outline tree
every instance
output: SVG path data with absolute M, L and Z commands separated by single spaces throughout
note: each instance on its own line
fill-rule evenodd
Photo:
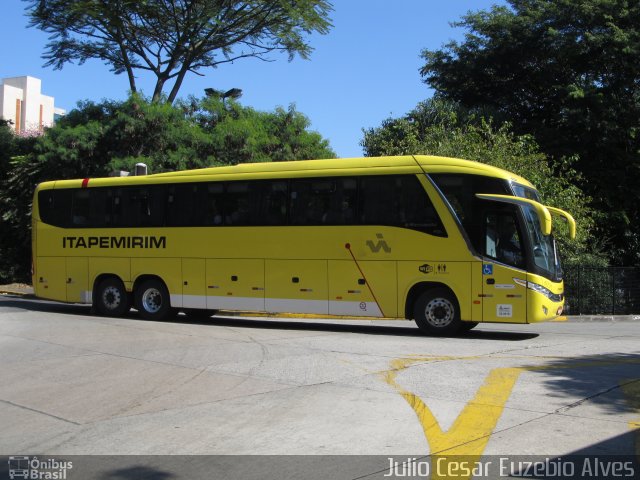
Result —
M 514 172 L 532 182 L 538 189 L 545 203 L 567 210 L 575 216 L 578 226 L 576 240 L 569 240 L 565 226 L 558 222 L 553 223 L 560 232 L 557 236 L 566 264 L 586 264 L 603 266 L 606 262 L 601 252 L 602 246 L 591 239 L 591 232 L 598 214 L 589 206 L 590 200 L 576 185 L 581 177 L 573 169 L 571 160 L 554 161 L 542 153 L 531 135 L 518 136 L 511 131 L 508 123 L 497 126 L 480 114 L 449 101 L 432 99 L 420 104 L 404 117 L 384 120 L 380 127 L 365 130 L 362 143 L 366 156 L 419 154 L 455 157 L 478 161 Z
M 508 0 L 509 6 L 467 14 L 456 25 L 468 30 L 463 42 L 451 42 L 439 50 L 422 52 L 425 64 L 420 73 L 441 97 L 456 101 L 469 108 L 483 107 L 493 112 L 494 119 L 509 121 L 517 134 L 533 134 L 542 151 L 557 159 L 577 155 L 576 169 L 582 173 L 581 185 L 593 198 L 597 208 L 607 213 L 599 224 L 596 236 L 610 239 L 610 255 L 615 262 L 640 264 L 640 193 L 637 188 L 640 176 L 640 64 L 637 60 L 640 50 L 640 3 L 625 0 Z
M 241 106 L 237 101 L 230 99 L 225 101 L 219 98 L 209 97 L 200 102 L 192 103 L 190 114 L 194 120 L 211 138 L 213 153 L 216 164 L 231 164 L 255 162 L 334 158 L 335 154 L 331 149 L 327 140 L 322 138 L 317 132 L 309 131 L 310 121 L 306 116 L 297 111 L 292 104 L 287 110 L 279 107 L 272 112 L 257 111 L 252 108 Z
M 170 103 L 174 102 L 186 74 L 251 56 L 265 61 L 271 52 L 287 52 L 290 61 L 297 55 L 306 59 L 313 50 L 304 37 L 314 32 L 327 34 L 331 26 L 329 14 L 333 6 L 326 0 L 113 0 L 107 1 L 85 0 L 25 0 L 29 5 L 27 9 L 32 25 L 51 35 L 44 55 L 45 65 L 60 69 L 65 63 L 77 61 L 81 64 L 90 59 L 101 59 L 117 74 L 126 73 L 133 93 L 137 92 L 135 71 L 140 70 L 151 72 L 157 78 L 152 98 L 155 102 L 160 101 L 166 82 L 174 81 L 167 99 Z

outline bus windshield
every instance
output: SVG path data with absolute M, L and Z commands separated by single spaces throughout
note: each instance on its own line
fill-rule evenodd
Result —
M 562 271 L 555 241 L 552 235 L 544 235 L 541 228 L 535 209 L 531 206 L 522 206 L 526 228 L 532 250 L 532 258 L 536 267 L 541 270 L 544 275 L 556 280 L 561 278 Z

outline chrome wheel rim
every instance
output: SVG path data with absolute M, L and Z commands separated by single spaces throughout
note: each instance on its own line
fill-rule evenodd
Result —
M 446 327 L 454 321 L 455 315 L 455 309 L 451 301 L 445 298 L 434 298 L 426 305 L 425 312 L 425 317 L 427 322 L 431 325 L 439 328 Z
M 142 298 L 142 305 L 145 310 L 150 313 L 157 313 L 161 309 L 162 305 L 162 294 L 158 289 L 154 288 L 149 288 L 143 293 Z

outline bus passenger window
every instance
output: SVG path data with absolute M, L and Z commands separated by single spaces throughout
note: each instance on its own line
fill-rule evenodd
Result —
M 39 197 L 38 201 L 41 220 L 45 223 L 59 227 L 70 227 L 71 214 L 72 208 L 71 208 L 74 189 L 57 189 L 55 190 L 44 190 L 39 192 Z
M 76 190 L 73 195 L 72 212 L 72 225 L 75 227 L 81 227 L 90 226 L 91 205 L 90 198 L 90 194 L 88 189 L 84 189 L 80 190 Z
M 291 181 L 290 208 L 292 225 L 322 225 L 325 223 L 330 201 L 330 197 L 334 191 L 335 180 L 330 179 L 297 179 Z
M 211 183 L 206 185 L 206 190 L 204 202 L 204 209 L 205 211 L 203 224 L 209 226 L 218 226 L 223 224 L 224 187 L 224 183 Z
M 329 207 L 323 218 L 323 223 L 329 225 L 353 225 L 355 222 L 355 212 L 357 197 L 357 180 L 354 178 L 336 178 L 333 188 L 335 191 L 326 199 Z
M 287 181 L 270 181 L 265 183 L 261 206 L 261 212 L 260 216 L 263 225 L 285 225 L 287 218 L 287 206 L 288 202 L 287 189 Z
M 231 226 L 248 226 L 257 225 L 261 223 L 257 216 L 260 199 L 261 182 L 231 182 L 227 184 L 224 199 L 224 224 Z
M 378 176 L 362 177 L 359 201 L 360 205 L 360 223 L 367 225 L 383 225 L 396 226 L 421 231 L 436 236 L 447 237 L 446 232 L 438 215 L 426 192 L 416 177 L 412 175 L 398 175 L 390 176 Z
M 129 199 L 127 211 L 128 220 L 127 224 L 131 226 L 150 227 L 164 226 L 164 214 L 166 206 L 165 198 L 166 196 L 166 188 L 162 185 L 156 185 L 154 186 L 139 186 L 127 188 Z

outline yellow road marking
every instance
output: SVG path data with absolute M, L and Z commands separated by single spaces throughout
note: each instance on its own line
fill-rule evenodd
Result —
M 631 406 L 635 410 L 640 414 L 640 379 L 635 379 L 633 380 L 628 380 L 620 383 L 620 385 L 627 401 Z M 637 420 L 629 422 L 629 428 L 636 431 L 635 447 L 636 455 L 640 458 L 640 416 Z
M 479 461 L 519 377 L 522 372 L 543 370 L 596 367 L 640 363 L 640 359 L 601 360 L 595 356 L 593 360 L 557 365 L 549 365 L 497 368 L 491 370 L 477 391 L 473 399 L 469 401 L 448 430 L 443 431 L 431 410 L 421 398 L 405 389 L 397 381 L 398 373 L 415 364 L 423 362 L 479 359 L 484 358 L 494 360 L 498 357 L 469 357 L 436 356 L 428 357 L 413 355 L 411 357 L 395 359 L 391 362 L 391 369 L 380 373 L 386 382 L 400 394 L 415 412 L 421 425 L 432 455 L 438 457 L 447 457 L 445 461 L 431 462 L 437 466 L 432 473 L 432 478 L 447 478 L 446 473 L 450 463 L 456 463 L 455 457 L 464 455 L 465 460 L 471 464 Z M 640 412 L 640 380 L 620 383 L 628 402 Z M 636 439 L 636 452 L 640 457 L 640 420 L 629 422 L 629 428 L 639 430 Z M 469 475 L 456 477 L 464 480 L 472 477 Z M 523 357 L 533 361 L 531 357 Z
M 408 359 L 404 362 L 400 359 L 392 362 L 396 368 L 386 373 L 385 378 L 386 382 L 397 390 L 414 410 L 421 424 L 432 455 L 465 455 L 465 460 L 470 463 L 478 462 L 494 429 L 515 384 L 522 370 L 521 368 L 498 368 L 491 371 L 472 400 L 468 402 L 448 431 L 443 431 L 435 417 L 427 405 L 416 395 L 406 390 L 396 382 L 397 373 L 411 364 L 416 363 L 420 359 Z M 432 478 L 447 478 L 448 461 L 435 463 L 439 467 L 434 470 Z

